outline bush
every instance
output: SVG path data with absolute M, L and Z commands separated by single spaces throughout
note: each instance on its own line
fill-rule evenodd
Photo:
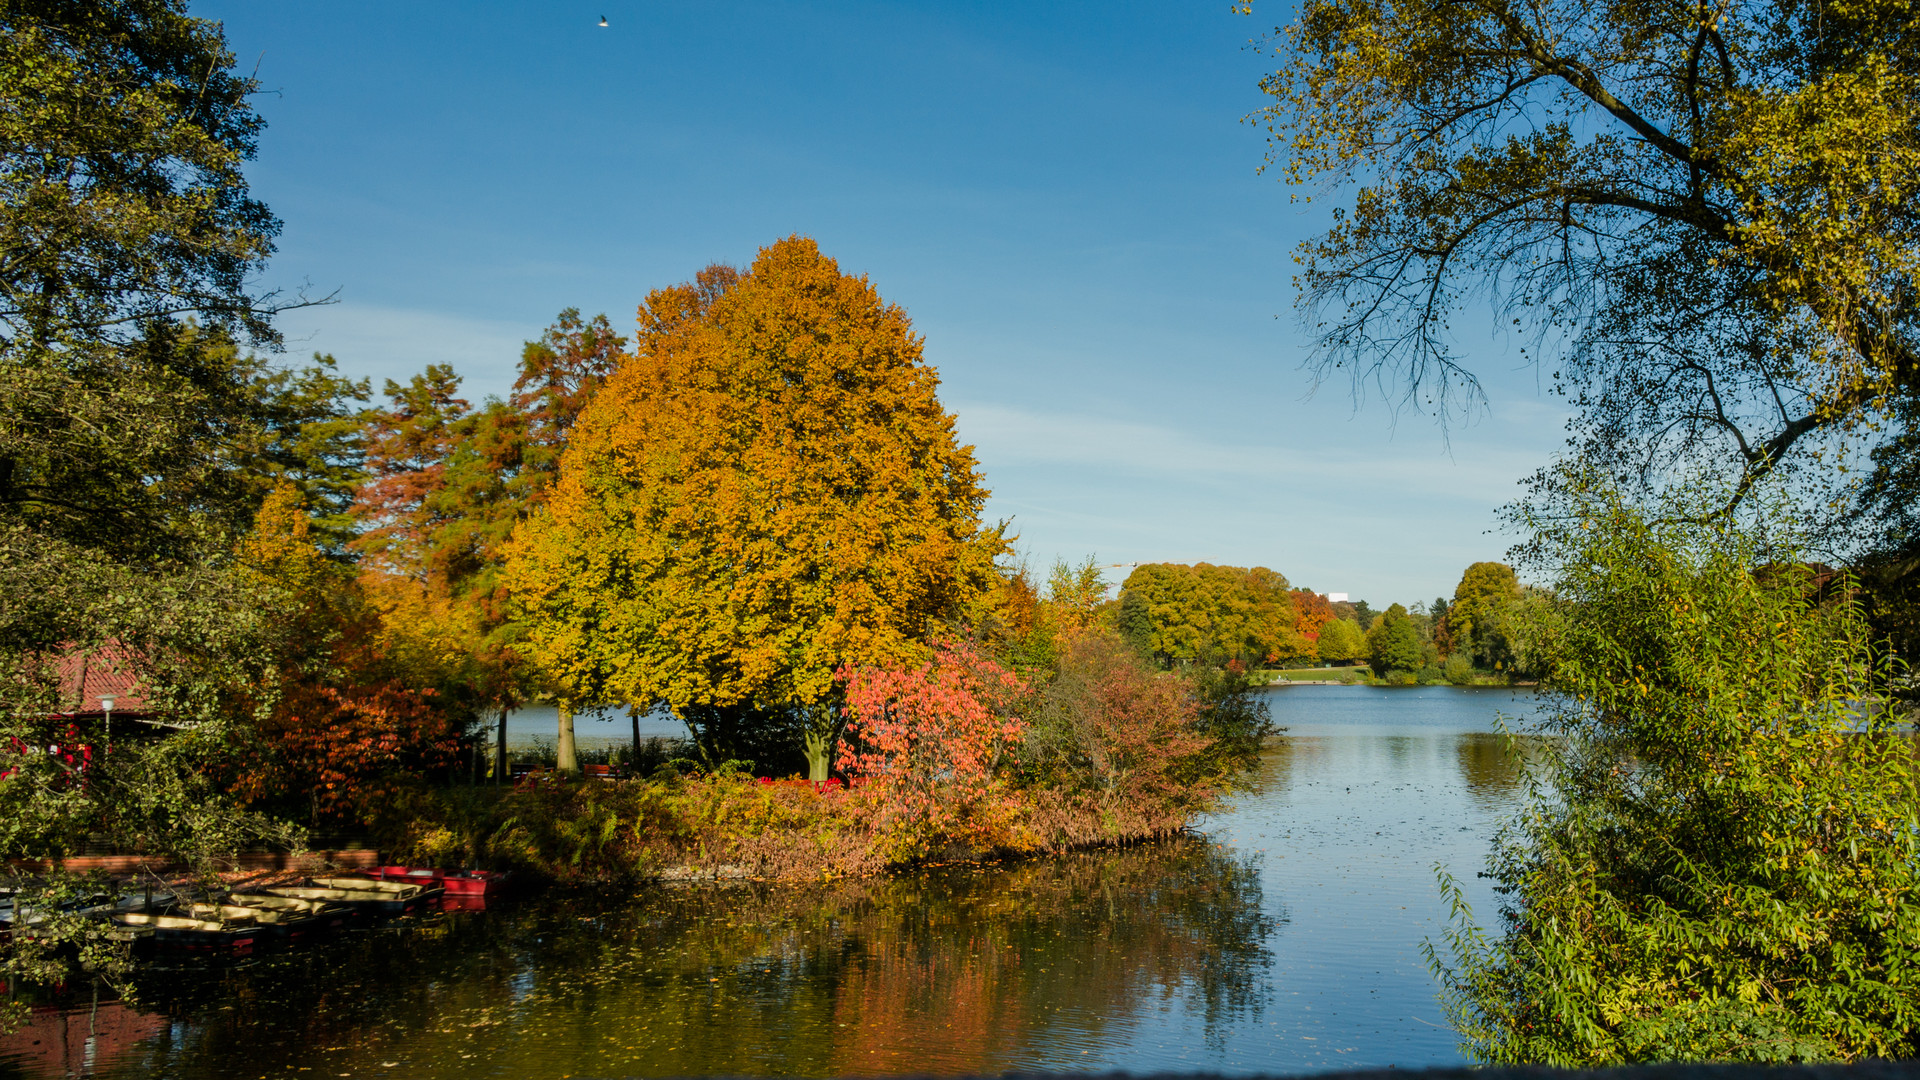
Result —
M 1535 625 L 1549 662 L 1544 682 L 1545 771 L 1529 811 L 1505 832 L 1489 868 L 1505 898 L 1497 937 L 1479 932 L 1452 884 L 1452 966 L 1439 964 L 1449 1009 L 1473 1054 L 1487 1061 L 1589 1067 L 1632 1061 L 1911 1058 L 1920 1052 L 1920 841 L 1910 740 L 1897 729 L 1888 669 L 1876 665 L 1861 613 L 1847 600 L 1821 602 L 1806 569 L 1780 560 L 1779 535 L 1697 523 L 1692 507 L 1645 515 L 1602 494 L 1582 498 L 1564 528 L 1542 529 L 1538 548 L 1558 573 L 1555 594 Z
M 1391 686 L 1409 686 L 1416 685 L 1419 679 L 1415 672 L 1404 669 L 1395 669 L 1387 672 L 1384 677 L 1385 684 Z
M 1230 713 L 1233 706 L 1208 700 L 1194 680 L 1182 674 L 1155 672 L 1114 631 L 1092 630 L 1070 637 L 1062 651 L 1057 674 L 1035 694 L 1030 712 L 1033 720 L 1020 749 L 1022 771 L 1027 782 L 1084 791 L 1128 791 L 1145 798 L 1186 803 L 1210 795 L 1208 769 L 1201 759 L 1214 749 L 1230 755 L 1239 717 Z M 1202 730 L 1203 714 L 1221 727 L 1223 739 L 1211 739 Z M 1243 668 L 1234 673 L 1245 684 Z
M 1244 668 L 1159 672 L 1112 630 L 1089 628 L 1061 638 L 1057 670 L 1031 685 L 968 643 L 942 642 L 926 663 L 909 668 L 844 670 L 848 718 L 837 762 L 852 788 L 754 779 L 738 762 L 684 776 L 692 761 L 666 757 L 686 743 L 649 744 L 663 766 L 645 777 L 612 782 L 544 775 L 511 788 L 409 789 L 387 793 L 375 813 L 379 843 L 402 859 L 506 868 L 557 879 L 617 881 L 644 877 L 670 867 L 791 880 L 869 874 L 930 856 L 971 857 L 992 853 L 1038 853 L 1172 835 L 1255 765 L 1271 721 Z
M 1447 659 L 1442 671 L 1445 680 L 1455 686 L 1470 686 L 1475 682 L 1476 672 L 1470 658 L 1463 653 L 1455 653 Z

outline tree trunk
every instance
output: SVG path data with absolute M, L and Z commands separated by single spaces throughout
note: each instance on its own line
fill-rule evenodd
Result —
M 575 743 L 574 716 L 570 703 L 564 702 L 558 704 L 557 769 L 564 773 L 575 773 L 579 771 Z
M 632 731 L 632 768 L 637 769 L 641 751 L 641 740 L 639 720 L 639 711 L 635 708 L 629 708 Z
M 826 781 L 829 777 L 829 769 L 833 739 L 833 733 L 830 729 L 825 732 L 807 732 L 804 736 L 805 756 L 809 765 L 809 780 L 817 784 Z
M 508 775 L 507 736 L 507 724 L 508 710 L 503 707 L 500 712 L 497 724 L 497 734 L 495 754 L 494 780 L 496 784 L 505 783 L 510 779 Z

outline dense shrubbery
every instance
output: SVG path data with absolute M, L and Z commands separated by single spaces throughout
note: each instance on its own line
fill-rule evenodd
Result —
M 1233 786 L 1254 763 L 1270 721 L 1238 668 L 1187 674 L 1158 671 L 1109 628 L 1090 627 L 1065 635 L 1057 645 L 1058 668 L 1017 675 L 973 642 L 941 642 L 923 665 L 843 671 L 850 716 L 837 763 L 851 787 L 755 778 L 747 762 L 697 769 L 691 761 L 666 762 L 649 776 L 613 782 L 545 777 L 508 791 L 461 787 L 392 791 L 375 813 L 384 844 L 400 857 L 435 863 L 498 866 L 564 879 L 622 879 L 678 868 L 772 879 L 801 879 L 866 874 L 925 858 L 1050 852 L 1171 835 Z
M 1533 807 L 1504 836 L 1491 867 L 1506 896 L 1497 937 L 1483 936 L 1457 906 L 1453 967 L 1444 970 L 1449 1004 L 1471 1050 L 1487 1061 L 1589 1066 L 1632 1061 L 1912 1058 L 1920 1046 L 1920 805 L 1916 805 L 1912 737 L 1897 728 L 1890 673 L 1875 656 L 1861 613 L 1844 591 L 1818 591 L 1812 573 L 1759 535 L 1724 523 L 1698 526 L 1682 506 L 1652 519 L 1603 494 L 1584 495 L 1571 514 L 1540 527 L 1540 553 L 1557 573 L 1555 596 L 1535 621 L 1553 660 L 1543 683 L 1552 693 L 1541 727 L 1553 740 Z

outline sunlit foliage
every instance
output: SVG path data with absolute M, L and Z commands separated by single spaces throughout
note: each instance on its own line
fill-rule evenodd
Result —
M 1405 607 L 1396 602 L 1373 621 L 1365 636 L 1368 660 L 1377 674 L 1384 675 L 1392 671 L 1415 672 L 1427 663 L 1429 647 Z
M 1317 315 L 1323 363 L 1440 410 L 1469 403 L 1478 386 L 1453 337 L 1453 321 L 1489 295 L 1504 306 L 1536 359 L 1573 398 L 1579 452 L 1651 480 L 1713 464 L 1737 496 L 1759 475 L 1796 455 L 1817 472 L 1836 432 L 1863 433 L 1920 390 L 1914 302 L 1920 162 L 1920 33 L 1906 2 L 1655 3 L 1598 7 L 1576 2 L 1314 0 L 1270 40 L 1279 65 L 1264 86 L 1275 101 L 1260 117 L 1273 135 L 1271 158 L 1305 194 L 1357 183 L 1326 234 L 1302 246 L 1301 302 Z
M 1286 578 L 1262 566 L 1250 569 L 1203 564 L 1144 564 L 1133 570 L 1122 587 L 1121 616 L 1136 637 L 1145 628 L 1146 650 L 1166 664 L 1177 661 L 1223 663 L 1231 659 L 1257 664 L 1314 654 L 1312 645 L 1297 628 L 1297 615 Z
M 1351 620 L 1336 618 L 1323 624 L 1316 646 L 1316 655 L 1321 660 L 1331 662 L 1342 662 L 1366 659 L 1368 654 L 1365 635 L 1358 625 Z
M 0 745 L 9 759 L 0 791 L 0 860 L 56 858 L 91 840 L 186 860 L 198 869 L 247 843 L 294 840 L 290 831 L 237 810 L 208 780 L 208 771 L 233 753 L 232 734 L 253 718 L 247 695 L 268 678 L 279 636 L 253 583 L 235 564 L 234 542 L 251 519 L 261 488 L 246 468 L 270 441 L 272 419 L 257 364 L 237 358 L 233 341 L 273 345 L 273 300 L 253 290 L 279 224 L 250 194 L 243 171 L 261 125 L 248 100 L 256 86 L 236 71 L 219 27 L 166 0 L 109 0 L 98 4 L 0 3 Z M 58 670 L 64 658 L 110 658 L 137 676 L 148 712 L 187 731 L 118 739 L 79 783 L 54 755 L 28 752 L 71 723 L 54 715 L 99 703 L 62 700 Z M 49 923 L 42 945 L 0 952 L 0 978 L 38 975 L 33 949 L 60 960 L 70 927 Z M 28 886 L 22 904 L 49 903 L 73 892 L 57 878 Z M 98 937 L 73 940 L 83 963 L 98 961 Z M 104 729 L 77 733 L 104 751 Z
M 1540 729 L 1554 736 L 1531 809 L 1506 832 L 1490 867 L 1506 894 L 1496 935 L 1475 930 L 1455 891 L 1454 965 L 1444 971 L 1447 1000 L 1471 1051 L 1486 1061 L 1584 1066 L 1656 1060 L 1806 1060 L 1914 1057 L 1920 1021 L 1920 811 L 1914 788 L 1914 749 L 1889 696 L 1892 673 L 1876 661 L 1863 619 L 1849 594 L 1818 589 L 1812 572 L 1793 558 L 1790 528 L 1691 524 L 1685 504 L 1645 512 L 1577 473 L 1564 488 L 1579 493 L 1562 519 L 1539 522 L 1533 553 L 1552 574 L 1553 598 L 1535 614 L 1549 659 Z
M 634 353 L 581 416 L 549 503 L 516 533 L 507 575 L 528 611 L 530 650 L 567 696 L 582 703 L 665 701 L 686 717 L 705 709 L 716 722 L 804 709 L 830 697 L 839 666 L 916 662 L 935 623 L 986 590 L 1002 541 L 978 519 L 985 495 L 969 449 L 958 444 L 906 314 L 883 301 L 867 280 L 846 275 L 809 240 L 794 237 L 764 248 L 745 275 L 714 267 L 694 283 L 653 292 L 642 307 Z

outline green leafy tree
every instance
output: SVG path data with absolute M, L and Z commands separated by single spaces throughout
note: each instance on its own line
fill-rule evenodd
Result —
M 1426 663 L 1426 644 L 1422 639 L 1417 626 L 1404 606 L 1396 603 L 1375 619 L 1365 635 L 1368 659 L 1376 674 L 1384 675 L 1391 671 L 1415 672 Z
M 1873 423 L 1920 388 L 1914 295 L 1920 186 L 1920 34 L 1904 4 L 1876 3 L 1836 10 L 1823 3 L 1609 6 L 1557 3 L 1312 0 L 1271 40 L 1279 65 L 1266 82 L 1273 158 L 1303 190 L 1351 182 L 1358 189 L 1325 235 L 1302 246 L 1301 303 L 1321 313 L 1321 362 L 1399 387 L 1408 400 L 1446 410 L 1473 402 L 1478 385 L 1449 333 L 1449 321 L 1491 292 L 1576 405 L 1577 450 L 1597 463 L 1652 480 L 1716 463 L 1736 500 L 1760 474 L 1795 460 L 1820 471 L 1820 454 L 1848 431 L 1871 440 Z
M 1465 652 L 1477 666 L 1486 669 L 1511 667 L 1515 659 L 1512 622 L 1522 595 L 1516 572 L 1507 564 L 1496 562 L 1476 562 L 1468 567 L 1456 589 L 1453 602 L 1446 615 L 1444 633 L 1453 649 Z
M 1333 663 L 1344 663 L 1364 659 L 1369 655 L 1365 633 L 1353 622 L 1343 618 L 1335 618 L 1323 625 L 1317 645 L 1318 659 Z
M 1489 867 L 1505 899 L 1494 934 L 1477 930 L 1456 889 L 1451 962 L 1440 963 L 1448 1005 L 1471 1051 L 1485 1061 L 1589 1067 L 1631 1061 L 1906 1059 L 1920 1052 L 1920 863 L 1916 861 L 1912 746 L 1890 697 L 1896 672 L 1876 661 L 1867 626 L 1846 590 L 1823 591 L 1813 570 L 1791 559 L 1795 528 L 1772 505 L 1756 528 L 1700 518 L 1704 497 L 1642 509 L 1586 474 L 1568 476 L 1566 514 L 1536 521 L 1530 552 L 1555 589 L 1532 613 L 1551 659 L 1543 683 L 1541 787 L 1501 841 Z
M 1214 663 L 1236 660 L 1251 664 L 1314 654 L 1312 646 L 1296 628 L 1296 611 L 1285 577 L 1262 566 L 1249 569 L 1201 564 L 1143 564 L 1132 571 L 1123 586 L 1123 595 L 1141 596 L 1151 628 L 1149 651 L 1164 663 L 1199 661 Z
M 278 628 L 260 612 L 271 600 L 236 566 L 234 541 L 251 520 L 260 487 L 245 471 L 268 423 L 256 371 L 208 342 L 220 335 L 271 346 L 273 299 L 249 291 L 279 225 L 249 193 L 241 166 L 253 153 L 260 122 L 247 102 L 254 83 L 235 73 L 218 24 L 189 17 L 177 1 L 107 0 L 100 3 L 0 3 L 0 748 L 71 740 L 53 715 L 89 705 L 62 694 L 61 663 L 82 655 L 133 669 L 149 713 L 191 729 L 167 738 L 118 741 L 79 784 L 48 755 L 13 756 L 0 789 L 0 859 L 59 857 L 90 837 L 207 866 L 214 856 L 265 836 L 294 839 L 273 823 L 239 812 L 211 786 L 209 772 L 232 751 L 231 733 L 255 714 L 255 688 L 269 685 Z M 0 978 L 46 978 L 64 963 L 66 943 L 101 974 L 98 933 L 50 926 L 48 935 L 0 952 Z
M 1048 599 L 1058 612 L 1065 627 L 1073 630 L 1084 629 L 1094 623 L 1098 609 L 1105 603 L 1108 585 L 1095 561 L 1095 557 L 1090 555 L 1077 566 L 1071 566 L 1063 560 L 1056 560 L 1048 578 Z

